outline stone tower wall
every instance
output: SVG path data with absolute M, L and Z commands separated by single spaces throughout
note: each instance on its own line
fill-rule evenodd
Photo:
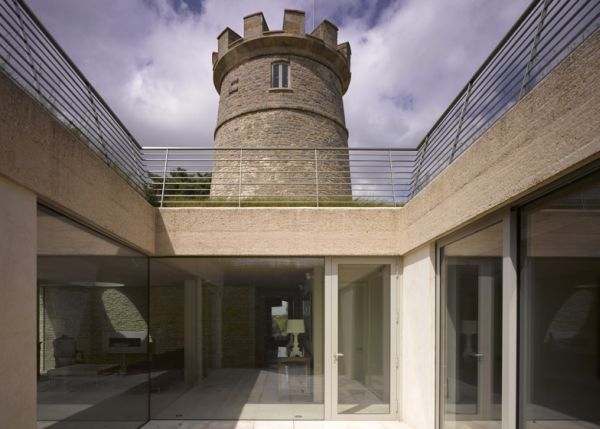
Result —
M 219 134 L 220 127 L 226 122 L 244 115 L 248 113 L 258 113 L 275 109 L 290 109 L 317 114 L 339 126 L 345 129 L 345 121 L 342 97 L 342 89 L 340 80 L 329 68 L 310 59 L 297 56 L 283 55 L 255 58 L 237 67 L 227 74 L 223 80 L 215 138 L 218 144 L 222 144 Z M 280 61 L 289 62 L 290 78 L 290 89 L 271 89 L 271 64 Z M 303 140 L 302 135 L 306 130 L 298 129 L 297 133 L 289 134 L 289 142 L 292 146 L 297 144 L 296 140 Z M 242 139 L 253 138 L 248 133 L 239 135 Z M 317 141 L 319 136 L 314 136 Z M 269 140 L 265 144 L 269 145 Z
M 237 148 L 231 151 L 216 151 L 211 190 L 211 197 L 236 197 L 241 190 L 244 198 L 264 198 L 270 196 L 314 200 L 318 192 L 320 198 L 351 197 L 347 147 L 348 133 L 346 129 L 342 97 L 348 86 L 350 77 L 349 66 L 350 49 L 348 44 L 337 45 L 337 28 L 325 20 L 311 35 L 304 34 L 304 13 L 286 10 L 284 21 L 284 31 L 269 31 L 261 13 L 246 17 L 244 39 L 227 28 L 219 38 L 219 52 L 213 55 L 215 85 L 220 94 L 219 110 L 215 132 L 215 147 L 219 149 Z M 271 88 L 271 67 L 274 62 L 286 62 L 289 66 L 289 88 Z M 316 148 L 336 148 L 340 150 L 314 152 Z M 275 150 L 245 150 L 258 148 Z

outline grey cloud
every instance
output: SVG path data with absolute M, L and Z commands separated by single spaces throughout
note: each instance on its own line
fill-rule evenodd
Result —
M 225 26 L 243 33 L 243 15 L 263 10 L 271 29 L 281 28 L 284 8 L 307 10 L 307 28 L 312 24 L 312 0 L 306 0 L 203 0 L 155 0 L 84 2 L 76 0 L 30 0 L 32 8 L 136 137 L 142 145 L 208 146 L 212 144 L 218 103 L 218 96 L 212 83 L 211 52 L 216 49 L 216 37 Z M 318 19 L 340 17 L 340 41 L 350 40 L 353 50 L 352 81 L 345 99 L 347 125 L 350 132 L 350 143 L 355 146 L 414 146 L 433 123 L 526 6 L 523 0 L 412 0 L 378 3 L 355 0 L 336 0 L 316 3 Z

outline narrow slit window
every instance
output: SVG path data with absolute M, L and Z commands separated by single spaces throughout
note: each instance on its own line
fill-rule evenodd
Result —
M 276 63 L 272 64 L 272 78 L 271 80 L 272 88 L 289 88 L 289 65 L 286 63 L 279 62 L 281 63 Z

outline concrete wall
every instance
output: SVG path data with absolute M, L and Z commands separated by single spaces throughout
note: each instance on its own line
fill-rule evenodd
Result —
M 36 254 L 36 198 L 33 193 L 0 177 L 0 337 L 1 341 L 0 364 L 0 427 L 7 428 L 33 429 L 36 424 L 36 280 L 37 273 Z
M 402 255 L 502 207 L 600 157 L 600 82 L 596 76 L 600 65 L 600 32 L 596 32 L 445 170 L 404 207 L 397 209 L 353 208 L 314 209 L 306 208 L 225 208 L 163 209 L 157 213 L 157 255 Z
M 399 337 L 401 369 L 398 380 L 400 419 L 414 429 L 434 429 L 435 413 L 435 336 L 436 328 L 435 257 L 433 245 L 425 245 L 403 256 L 403 267 L 401 281 L 400 314 L 401 319 Z
M 126 181 L 110 168 L 75 136 L 56 120 L 39 104 L 18 87 L 5 74 L 0 73 L 0 144 L 0 175 L 8 178 L 37 194 L 40 199 L 114 236 L 147 253 L 154 252 L 154 209 Z
M 401 254 L 406 252 L 516 200 L 591 161 L 600 158 L 600 80 L 597 73 L 600 68 L 600 31 L 596 31 L 527 95 L 498 121 L 476 142 L 404 207 L 405 217 L 401 235 Z
M 283 255 L 312 256 L 353 255 L 361 256 L 378 255 L 398 255 L 400 251 L 398 239 L 403 211 L 391 208 L 216 208 L 190 208 L 186 209 L 161 209 L 157 211 L 156 255 L 205 255 L 270 256 Z

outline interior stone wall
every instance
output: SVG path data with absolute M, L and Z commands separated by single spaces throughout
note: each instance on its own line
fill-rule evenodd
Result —
M 184 292 L 182 287 L 174 286 L 151 286 L 150 319 L 151 333 L 154 339 L 153 354 L 161 354 L 183 349 L 184 345 Z
M 229 368 L 255 368 L 255 288 L 250 286 L 231 287 L 227 286 L 222 289 L 222 354 L 222 367 Z
M 53 340 L 65 335 L 75 339 L 77 349 L 83 354 L 77 357 L 86 363 L 111 363 L 121 359 L 121 354 L 106 353 L 106 336 L 117 336 L 120 331 L 131 331 L 146 332 L 147 306 L 146 289 L 141 287 L 100 288 L 65 286 L 40 287 L 38 296 L 40 317 L 39 322 L 40 338 L 42 342 L 40 350 L 40 372 L 44 373 L 55 368 L 54 347 Z M 144 354 L 133 353 L 125 355 L 126 363 L 146 358 Z

